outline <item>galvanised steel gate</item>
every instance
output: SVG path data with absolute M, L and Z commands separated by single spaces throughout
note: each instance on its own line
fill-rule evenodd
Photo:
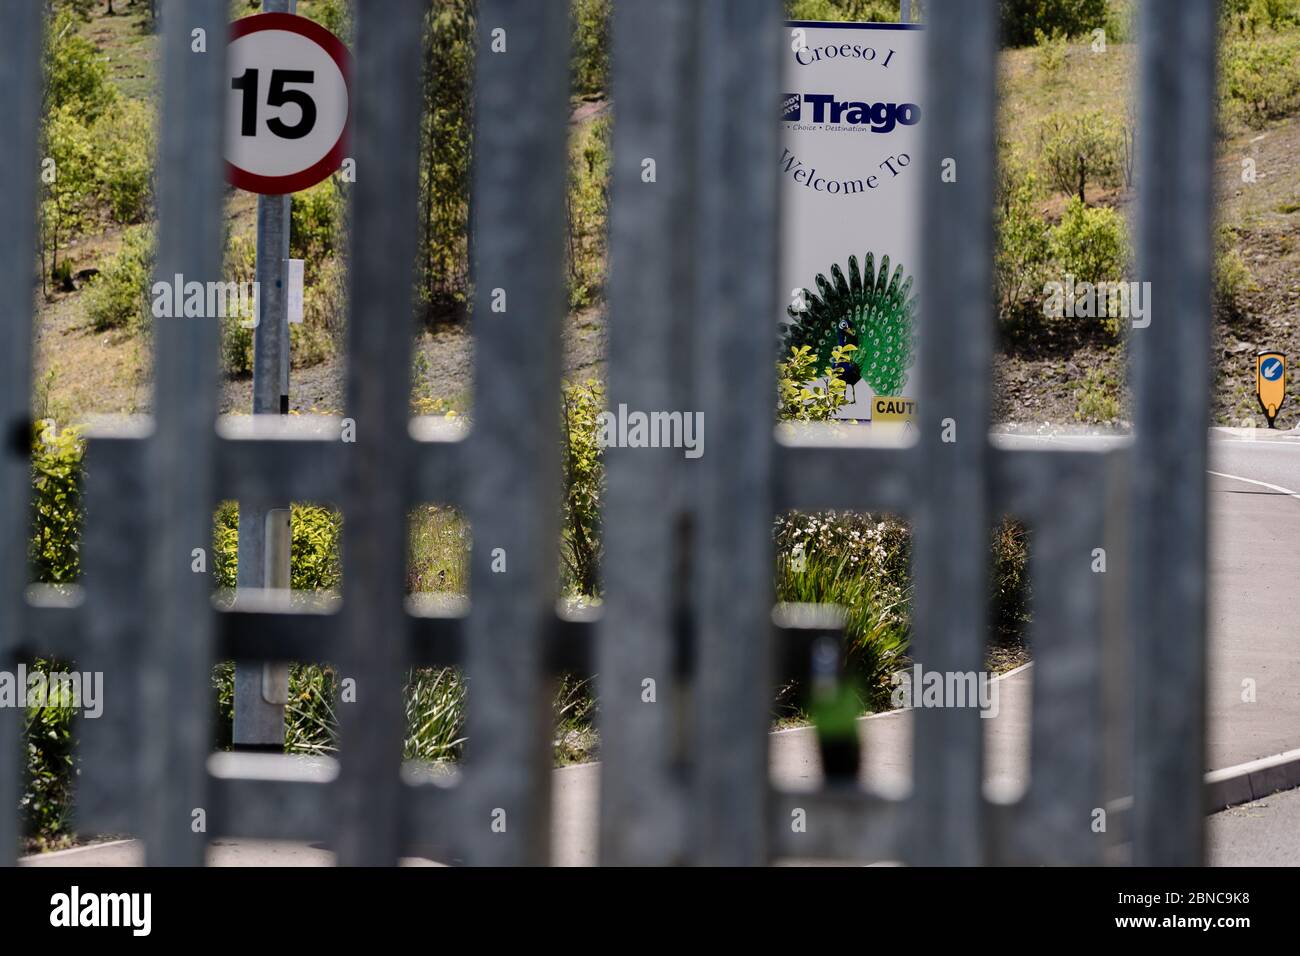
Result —
M 774 439 L 770 408 L 777 233 L 777 124 L 761 119 L 778 98 L 782 10 L 776 0 L 623 0 L 615 10 L 609 400 L 634 408 L 703 410 L 709 453 L 693 462 L 663 450 L 609 449 L 604 609 L 599 620 L 564 620 L 556 614 L 557 397 L 560 381 L 568 23 L 561 0 L 482 0 L 477 78 L 476 387 L 473 428 L 466 437 L 408 417 L 411 265 L 415 249 L 421 0 L 358 4 L 356 165 L 347 412 L 357 440 L 343 443 L 337 419 L 216 424 L 218 323 L 176 319 L 157 322 L 154 416 L 92 432 L 88 452 L 82 588 L 61 592 L 26 586 L 33 223 L 40 101 L 41 3 L 13 3 L 0 36 L 0 251 L 0 410 L 6 441 L 0 478 L 0 667 L 32 654 L 55 654 L 107 675 L 104 718 L 81 723 L 81 828 L 140 835 L 150 864 L 199 864 L 213 835 L 328 840 L 345 864 L 389 864 L 416 845 L 445 844 L 476 865 L 548 861 L 550 749 L 547 675 L 566 665 L 599 674 L 602 741 L 600 855 L 605 863 L 760 863 L 786 856 L 965 864 L 1101 862 L 1106 844 L 1088 825 L 1108 794 L 1109 749 L 1132 763 L 1131 859 L 1146 864 L 1202 861 L 1205 504 L 1216 8 L 1209 0 L 1143 2 L 1140 274 L 1153 288 L 1152 324 L 1132 334 L 1137 439 L 1126 453 L 997 450 L 987 440 L 992 324 L 989 306 L 997 16 L 994 0 L 927 3 L 929 62 L 923 313 L 919 442 L 907 449 L 870 448 L 845 437 Z M 1022 800 L 1004 805 L 983 795 L 981 722 L 968 707 L 916 711 L 913 787 L 905 798 L 838 786 L 796 795 L 773 790 L 766 769 L 773 642 L 797 641 L 796 627 L 773 627 L 771 518 L 782 509 L 893 510 L 915 523 L 914 655 L 931 671 L 981 670 L 989 519 L 1010 512 L 1033 526 L 1035 655 L 1031 783 Z M 226 0 L 164 2 L 159 275 L 221 275 L 223 44 L 191 53 L 192 30 L 225 35 Z M 215 610 L 208 577 L 190 572 L 191 549 L 209 543 L 214 503 L 228 497 L 253 505 L 288 499 L 339 502 L 345 513 L 342 606 L 304 609 L 254 594 L 229 611 Z M 304 776 L 290 757 L 210 758 L 210 665 L 229 660 L 334 660 L 357 684 L 357 701 L 343 708 L 337 774 Z M 414 663 L 464 665 L 471 685 L 466 759 L 452 787 L 402 776 L 402 672 Z M 466 614 L 403 603 L 407 509 L 426 500 L 462 505 L 473 526 L 472 599 Z M 20 712 L 0 712 L 0 858 L 17 855 Z M 1106 576 L 1090 572 L 1092 548 L 1116 544 Z M 1135 651 L 1131 683 L 1107 643 Z M 657 679 L 660 706 L 640 702 L 643 678 Z M 957 160 L 958 182 L 941 182 L 940 157 Z M 507 551 L 508 574 L 489 573 L 490 552 Z M 641 158 L 656 158 L 657 183 L 640 181 Z M 495 29 L 505 30 L 506 53 L 487 52 Z M 488 309 L 494 289 L 507 291 L 506 313 Z M 191 829 L 195 808 L 207 811 L 207 833 Z M 943 420 L 955 422 L 957 442 L 940 441 Z M 791 829 L 793 809 L 806 811 L 806 833 Z

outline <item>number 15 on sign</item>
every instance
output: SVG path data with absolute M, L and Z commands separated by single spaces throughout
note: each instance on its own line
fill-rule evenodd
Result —
M 266 13 L 232 22 L 227 61 L 228 80 L 225 131 L 225 156 L 229 181 L 238 188 L 265 194 L 287 194 L 303 190 L 325 179 L 340 166 L 346 153 L 349 124 L 351 57 L 343 43 L 327 30 L 309 19 L 285 13 Z

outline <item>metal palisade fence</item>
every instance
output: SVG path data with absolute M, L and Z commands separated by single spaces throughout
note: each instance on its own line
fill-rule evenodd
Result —
M 358 3 L 354 210 L 347 408 L 356 441 L 342 442 L 336 419 L 217 424 L 218 323 L 170 318 L 156 323 L 154 416 L 92 432 L 88 440 L 82 587 L 59 591 L 28 586 L 32 259 L 39 138 L 41 2 L 13 3 L 0 39 L 0 167 L 7 172 L 0 209 L 0 414 L 5 440 L 0 480 L 0 670 L 33 655 L 55 655 L 106 675 L 104 718 L 80 725 L 79 827 L 140 835 L 150 864 L 200 864 L 213 836 L 327 840 L 343 864 L 385 864 L 433 844 L 474 865 L 550 861 L 550 676 L 563 667 L 597 673 L 601 716 L 600 861 L 612 864 L 759 864 L 785 857 L 948 863 L 1099 863 L 1123 839 L 1136 863 L 1202 861 L 1205 507 L 1216 8 L 1209 0 L 1143 2 L 1139 270 L 1154 292 L 1151 325 L 1132 334 L 1137 439 L 1119 451 L 1003 450 L 987 441 L 992 351 L 991 274 L 998 6 L 993 0 L 927 2 L 926 177 L 919 440 L 907 449 L 871 447 L 839 434 L 776 439 L 771 418 L 778 237 L 777 124 L 764 119 L 778 99 L 782 9 L 776 0 L 621 0 L 615 4 L 609 387 L 610 406 L 700 409 L 709 425 L 709 452 L 696 461 L 654 449 L 607 450 L 605 600 L 598 620 L 556 613 L 558 471 L 569 26 L 562 0 L 481 0 L 476 89 L 475 421 L 467 435 L 408 417 L 411 265 L 415 251 L 422 1 Z M 979 672 L 984 654 L 990 519 L 1008 512 L 1031 525 L 1034 653 L 1030 787 L 1011 803 L 984 794 L 982 725 L 971 707 L 916 710 L 912 788 L 906 795 L 842 786 L 789 794 L 769 784 L 767 735 L 776 659 L 807 642 L 799 620 L 773 616 L 771 520 L 778 511 L 830 508 L 898 512 L 914 525 L 914 654 L 930 671 Z M 223 43 L 192 53 L 192 30 L 225 36 L 226 0 L 164 0 L 159 275 L 220 276 L 222 248 Z M 285 500 L 338 502 L 345 513 L 343 596 L 338 608 L 297 607 L 267 594 L 216 609 L 208 576 L 191 573 L 190 552 L 209 543 L 214 505 L 228 498 L 254 508 Z M 332 660 L 357 683 L 356 701 L 342 708 L 338 763 L 309 773 L 291 757 L 211 754 L 211 664 L 226 660 Z M 402 686 L 408 666 L 456 663 L 468 671 L 467 756 L 451 785 L 402 772 Z M 408 603 L 403 591 L 407 512 L 424 500 L 463 506 L 474 534 L 469 609 Z M 21 710 L 0 712 L 0 859 L 18 855 Z M 1102 840 L 1088 823 L 1108 805 L 1120 823 Z M 1094 548 L 1111 548 L 1110 573 L 1091 573 Z M 493 548 L 509 553 L 509 573 L 490 573 Z M 957 182 L 941 181 L 940 157 L 956 160 Z M 647 676 L 667 707 L 641 703 Z M 644 157 L 657 160 L 653 187 L 640 178 Z

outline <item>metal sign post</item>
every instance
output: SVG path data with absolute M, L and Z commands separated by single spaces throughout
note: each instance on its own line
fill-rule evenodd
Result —
M 254 334 L 253 414 L 286 415 L 288 411 L 290 297 L 294 321 L 301 321 L 301 262 L 289 259 L 290 195 L 324 180 L 340 166 L 346 149 L 349 125 L 351 58 L 345 44 L 318 23 L 293 15 L 297 0 L 263 0 L 264 13 L 233 22 L 227 56 L 229 106 L 225 150 L 228 178 L 235 187 L 259 193 L 256 270 L 259 312 Z M 291 530 L 289 502 L 269 507 L 241 502 L 237 589 L 290 589 L 290 552 Z M 284 707 L 287 702 L 288 665 L 236 663 L 233 742 L 238 747 L 282 749 L 284 741 Z
M 256 261 L 256 280 L 259 284 L 259 315 L 254 333 L 253 414 L 288 414 L 289 335 L 287 322 L 285 261 L 289 258 L 290 196 L 261 194 L 258 199 Z M 232 742 L 236 747 L 282 749 L 284 742 L 284 708 L 288 698 L 288 666 L 282 663 L 235 662 Z M 289 588 L 291 529 L 289 503 L 271 509 L 241 504 L 238 537 L 237 591 L 247 588 Z M 268 13 L 293 13 L 297 0 L 263 0 L 263 10 Z

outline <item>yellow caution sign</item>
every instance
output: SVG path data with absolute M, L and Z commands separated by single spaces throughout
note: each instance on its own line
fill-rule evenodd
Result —
M 896 396 L 874 396 L 872 400 L 872 422 L 893 422 L 898 423 L 913 422 L 916 414 L 916 403 L 914 399 Z
M 1269 427 L 1275 428 L 1274 422 L 1285 397 L 1286 381 L 1286 365 L 1285 354 L 1278 352 L 1262 352 L 1257 355 L 1257 391 L 1259 403 L 1267 418 Z

